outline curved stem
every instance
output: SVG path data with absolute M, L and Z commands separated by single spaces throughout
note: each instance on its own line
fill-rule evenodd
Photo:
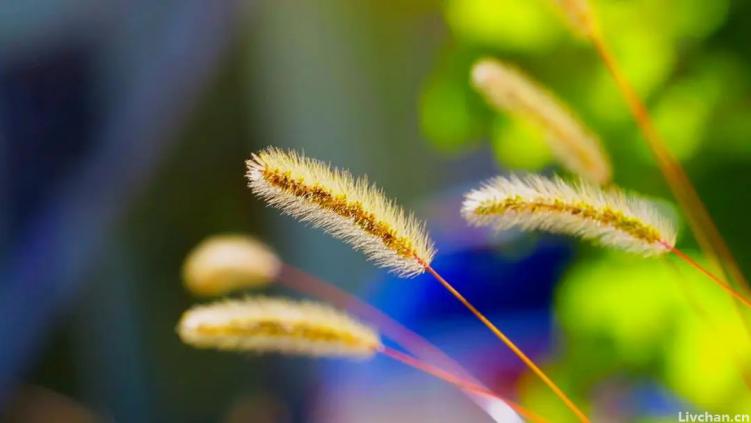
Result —
M 390 358 L 454 385 L 466 391 L 472 392 L 476 394 L 485 395 L 498 400 L 506 401 L 500 397 L 492 391 L 484 387 L 465 380 L 450 373 L 444 371 L 427 363 L 421 361 L 409 355 L 384 346 L 379 352 L 384 355 Z M 547 422 L 543 418 L 517 405 L 510 406 L 521 415 L 533 422 Z
M 577 417 L 582 422 L 590 423 L 589 419 L 557 385 L 519 348 L 499 329 L 487 318 L 478 310 L 444 278 L 432 268 L 429 264 L 418 258 L 417 259 L 432 276 L 441 283 L 444 287 L 485 325 L 489 329 L 531 370 L 552 390 Z
M 470 383 L 487 391 L 491 391 L 475 378 L 457 362 L 426 339 L 401 324 L 378 309 L 329 283 L 293 266 L 282 262 L 282 267 L 277 279 L 278 283 L 302 293 L 323 299 L 340 308 L 352 310 L 356 314 L 377 326 L 385 336 L 389 338 L 411 353 L 426 360 L 437 362 L 442 367 L 448 369 Z M 505 398 L 495 396 L 507 406 L 521 415 L 534 415 L 531 411 Z M 487 413 L 491 414 L 486 405 L 481 403 L 468 391 L 464 391 L 475 403 Z

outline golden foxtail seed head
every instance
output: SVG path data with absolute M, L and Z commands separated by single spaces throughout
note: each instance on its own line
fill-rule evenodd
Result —
M 347 315 L 328 306 L 314 302 L 260 297 L 250 297 L 242 300 L 226 300 L 204 305 L 195 306 L 184 313 L 177 327 L 177 331 L 182 341 L 195 347 L 244 352 L 273 352 L 298 355 L 362 358 L 368 358 L 381 349 L 381 340 L 376 332 Z
M 461 214 L 471 223 L 480 226 L 490 225 L 498 229 L 519 228 L 523 230 L 540 230 L 549 232 L 567 234 L 593 240 L 600 244 L 647 256 L 662 254 L 674 246 L 676 235 L 673 222 L 661 213 L 655 205 L 649 201 L 632 195 L 627 195 L 616 189 L 603 190 L 594 185 L 582 181 L 570 184 L 559 178 L 550 178 L 534 175 L 523 176 L 497 177 L 483 184 L 481 188 L 469 192 L 465 197 Z
M 267 245 L 252 237 L 238 234 L 228 234 L 209 237 L 197 245 L 189 254 L 183 263 L 183 277 L 186 288 L 195 295 L 202 296 L 219 296 L 241 289 L 263 286 L 273 281 L 281 270 L 281 263 L 276 254 Z
M 402 276 L 413 276 L 424 271 L 423 263 L 429 264 L 436 252 L 423 223 L 404 211 L 365 178 L 354 178 L 349 172 L 332 167 L 328 164 L 291 151 L 268 148 L 254 155 L 246 162 L 248 183 L 253 192 L 269 204 L 298 219 L 320 228 L 360 250 L 373 262 Z
M 552 152 L 566 169 L 590 181 L 600 185 L 607 184 L 611 178 L 611 169 L 610 162 L 598 138 L 579 121 L 562 102 L 535 82 L 518 70 L 497 60 L 491 59 L 481 59 L 472 68 L 472 83 L 476 90 L 481 93 L 492 107 L 531 120 L 546 130 L 549 135 L 547 139 Z

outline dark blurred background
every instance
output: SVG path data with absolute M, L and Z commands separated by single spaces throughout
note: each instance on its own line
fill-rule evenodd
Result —
M 179 270 L 186 253 L 204 237 L 221 232 L 251 233 L 271 244 L 285 260 L 373 302 L 453 354 L 489 384 L 556 421 L 566 421 L 566 412 L 518 363 L 427 278 L 400 280 L 385 275 L 343 244 L 268 210 L 245 189 L 243 161 L 254 151 L 269 145 L 293 148 L 368 176 L 406 207 L 427 220 L 441 252 L 435 264 L 553 373 L 574 396 L 606 421 L 674 421 L 677 411 L 748 412 L 751 398 L 742 377 L 751 365 L 751 347 L 726 299 L 686 267 L 676 276 L 663 261 L 637 259 L 550 236 L 491 235 L 466 227 L 457 214 L 462 192 L 482 179 L 510 169 L 551 172 L 556 169 L 539 130 L 492 112 L 468 86 L 469 65 L 485 54 L 517 63 L 564 98 L 603 139 L 620 185 L 669 200 L 669 193 L 611 80 L 586 43 L 572 35 L 551 0 L 416 0 L 412 1 L 278 0 L 38 0 L 3 2 L 0 11 L 0 417 L 14 421 L 94 421 L 449 421 L 489 419 L 449 387 L 390 362 L 341 364 L 300 359 L 240 356 L 193 350 L 180 343 L 173 329 L 181 313 L 195 302 L 182 287 Z M 751 204 L 751 3 L 727 0 L 595 0 L 607 36 L 677 157 L 682 161 L 747 275 L 750 269 L 748 208 Z M 683 296 L 675 281 L 685 280 L 720 324 L 721 334 L 707 329 Z M 697 249 L 684 224 L 680 245 L 693 253 Z M 417 401 L 436 405 L 417 411 L 409 405 Z

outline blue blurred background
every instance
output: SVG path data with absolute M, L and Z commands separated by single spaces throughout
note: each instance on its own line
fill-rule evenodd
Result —
M 428 277 L 402 281 L 384 274 L 341 243 L 263 207 L 245 187 L 243 160 L 266 145 L 289 147 L 369 176 L 406 207 L 426 219 L 440 251 L 434 266 L 535 357 L 571 395 L 602 421 L 674 421 L 678 411 L 750 412 L 751 345 L 727 298 L 688 268 L 607 252 L 558 237 L 487 233 L 466 227 L 457 213 L 462 193 L 482 179 L 513 168 L 551 173 L 556 169 L 540 130 L 490 110 L 468 84 L 470 64 L 483 55 L 493 55 L 518 64 L 565 99 L 603 139 L 620 185 L 669 200 L 669 193 L 614 85 L 586 42 L 572 35 L 552 0 L 415 0 L 411 1 L 279 0 L 42 0 L 4 2 L 0 13 L 0 417 L 18 421 L 168 421 L 341 422 L 362 421 L 488 421 L 488 417 L 443 383 L 379 358 L 373 363 L 338 363 L 274 357 L 247 357 L 192 350 L 180 343 L 173 329 L 182 311 L 195 302 L 181 286 L 180 266 L 188 250 L 205 237 L 220 232 L 247 232 L 266 240 L 285 260 L 372 302 L 452 354 L 489 385 L 555 422 L 571 418 L 552 395 Z M 751 203 L 751 4 L 726 0 L 594 0 L 607 37 L 674 152 L 683 163 L 747 275 L 750 268 L 748 207 Z M 695 244 L 684 225 L 679 245 L 697 255 Z M 711 325 L 698 315 L 693 299 L 714 319 Z

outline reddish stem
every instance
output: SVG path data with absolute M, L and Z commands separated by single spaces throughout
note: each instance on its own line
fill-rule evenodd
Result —
M 478 310 L 444 278 L 432 268 L 429 264 L 418 258 L 418 260 L 431 275 L 437 280 L 458 300 L 504 343 L 519 359 L 543 381 L 564 403 L 577 417 L 581 422 L 590 423 L 589 419 L 573 402 L 533 361 L 487 318 Z
M 466 391 L 481 395 L 489 396 L 494 399 L 506 402 L 506 400 L 487 388 L 473 383 L 417 359 L 409 355 L 384 346 L 379 352 L 388 357 L 409 366 L 454 385 Z M 524 417 L 534 422 L 547 422 L 543 418 L 515 404 L 509 405 L 517 412 Z
M 748 307 L 751 307 L 751 301 L 724 281 L 709 271 L 685 253 L 677 248 L 666 243 L 664 243 L 665 247 L 671 249 L 669 250 L 688 264 L 708 277 L 721 288 Z

